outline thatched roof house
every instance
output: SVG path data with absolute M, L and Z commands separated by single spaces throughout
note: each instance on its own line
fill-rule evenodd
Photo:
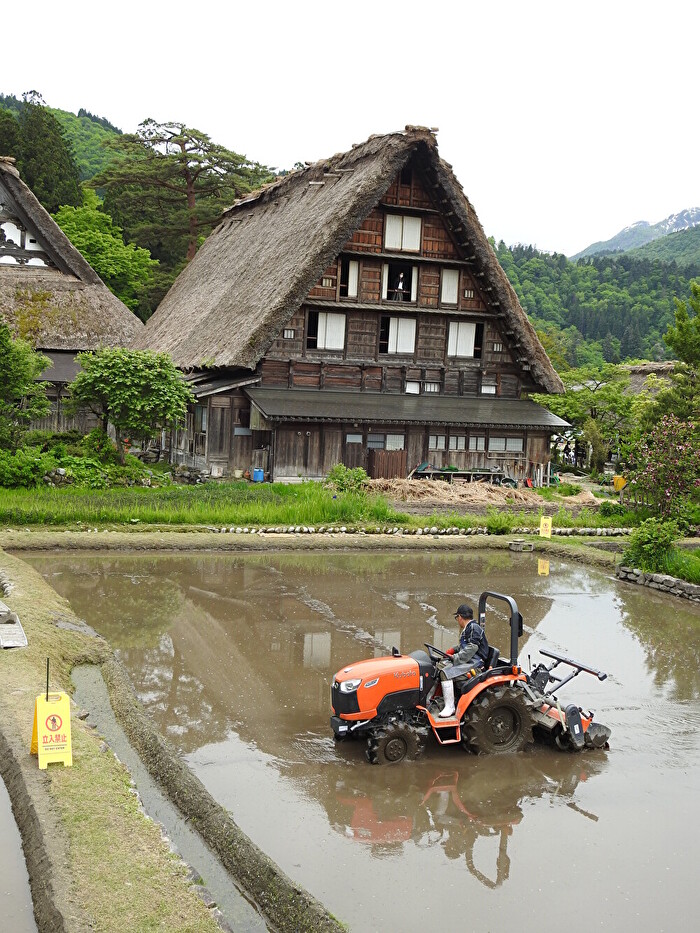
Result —
M 506 468 L 517 475 L 545 476 L 550 435 L 567 424 L 522 396 L 527 392 L 562 393 L 563 387 L 450 166 L 439 157 L 434 132 L 410 125 L 403 131 L 380 136 L 286 176 L 232 205 L 132 345 L 170 353 L 178 366 L 189 373 L 198 403 L 185 430 L 174 439 L 175 458 L 222 473 L 256 465 L 275 478 L 320 477 L 335 463 L 366 466 L 373 475 L 401 475 L 425 460 L 468 469 Z
M 21 179 L 12 159 L 0 156 L 0 315 L 16 336 L 22 336 L 43 351 L 77 351 L 93 350 L 103 346 L 127 346 L 142 327 L 141 322 L 123 303 L 112 294 Z
M 435 135 L 423 127 L 408 127 L 402 132 L 373 137 L 349 150 L 288 175 L 259 192 L 237 201 L 177 280 L 134 344 L 170 353 L 179 368 L 245 367 L 254 370 L 278 333 L 296 311 L 322 273 L 376 205 L 402 167 L 414 156 L 438 196 L 455 239 L 464 251 L 477 277 L 486 279 L 489 304 L 503 318 L 519 344 L 521 355 L 529 360 L 533 378 L 544 392 L 563 392 L 563 386 L 526 315 L 450 165 L 439 157 Z
M 75 357 L 78 352 L 95 350 L 101 347 L 128 346 L 143 324 L 106 286 L 21 179 L 12 158 L 0 156 L 0 320 L 6 323 L 15 337 L 23 337 L 53 362 L 41 377 L 52 385 L 49 392 L 53 405 L 53 413 L 38 426 L 63 430 L 73 426 L 75 422 L 64 418 L 59 410 L 63 388 L 74 379 L 79 367 Z M 82 428 L 89 427 L 88 422 L 79 418 L 77 424 Z

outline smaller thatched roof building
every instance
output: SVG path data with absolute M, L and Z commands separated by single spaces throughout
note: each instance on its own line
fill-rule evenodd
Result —
M 97 349 L 104 346 L 128 346 L 143 324 L 106 286 L 21 179 L 12 159 L 0 156 L 0 318 L 6 322 L 15 336 L 21 336 L 54 359 L 53 350 L 59 355 Z

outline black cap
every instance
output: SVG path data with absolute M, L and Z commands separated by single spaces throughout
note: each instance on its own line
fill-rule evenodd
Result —
M 461 604 L 458 608 L 455 613 L 455 617 L 460 616 L 466 619 L 472 619 L 474 615 L 473 610 L 471 606 L 467 604 Z

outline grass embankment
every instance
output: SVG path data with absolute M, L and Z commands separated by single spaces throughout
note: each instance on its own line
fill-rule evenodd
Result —
M 0 525 L 74 525 L 78 522 L 94 525 L 139 523 L 171 526 L 194 525 L 315 525 L 371 523 L 405 523 L 409 517 L 393 510 L 384 498 L 352 492 L 339 493 L 313 482 L 291 485 L 238 482 L 156 488 L 133 487 L 92 490 L 82 488 L 0 489 Z
M 171 528 L 199 526 L 321 526 L 344 525 L 349 527 L 393 525 L 407 529 L 429 526 L 466 528 L 487 527 L 492 534 L 506 534 L 517 528 L 539 526 L 539 515 L 516 510 L 489 509 L 487 515 L 467 514 L 449 506 L 421 516 L 406 514 L 393 507 L 383 495 L 362 490 L 336 491 L 317 482 L 260 484 L 234 483 L 206 483 L 200 486 L 126 487 L 103 489 L 70 488 L 0 489 L 0 526 L 73 526 L 80 524 L 95 527 L 136 524 L 162 526 Z M 560 508 L 553 518 L 556 527 L 584 527 L 635 524 L 633 512 L 583 509 L 576 517 L 561 498 Z
M 77 623 L 67 603 L 55 594 L 34 571 L 15 558 L 0 552 L 0 569 L 13 585 L 10 595 L 3 597 L 21 617 L 30 642 L 28 648 L 0 652 L 0 682 L 2 686 L 2 760 L 0 770 L 8 785 L 23 833 L 24 852 L 30 874 L 39 929 L 96 929 L 121 933 L 125 930 L 186 930 L 216 933 L 218 925 L 187 882 L 185 865 L 171 853 L 155 824 L 140 812 L 126 769 L 102 743 L 99 736 L 72 714 L 73 767 L 52 764 L 44 773 L 29 755 L 35 697 L 45 689 L 46 657 L 51 658 L 51 690 L 70 691 L 70 670 L 78 663 L 101 663 L 108 649 L 102 641 L 85 634 L 56 627 L 56 620 Z

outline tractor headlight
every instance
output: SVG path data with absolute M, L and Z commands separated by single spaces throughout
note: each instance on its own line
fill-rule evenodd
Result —
M 361 683 L 361 678 L 357 678 L 341 682 L 340 687 L 340 691 L 344 693 L 350 693 L 356 691 Z

